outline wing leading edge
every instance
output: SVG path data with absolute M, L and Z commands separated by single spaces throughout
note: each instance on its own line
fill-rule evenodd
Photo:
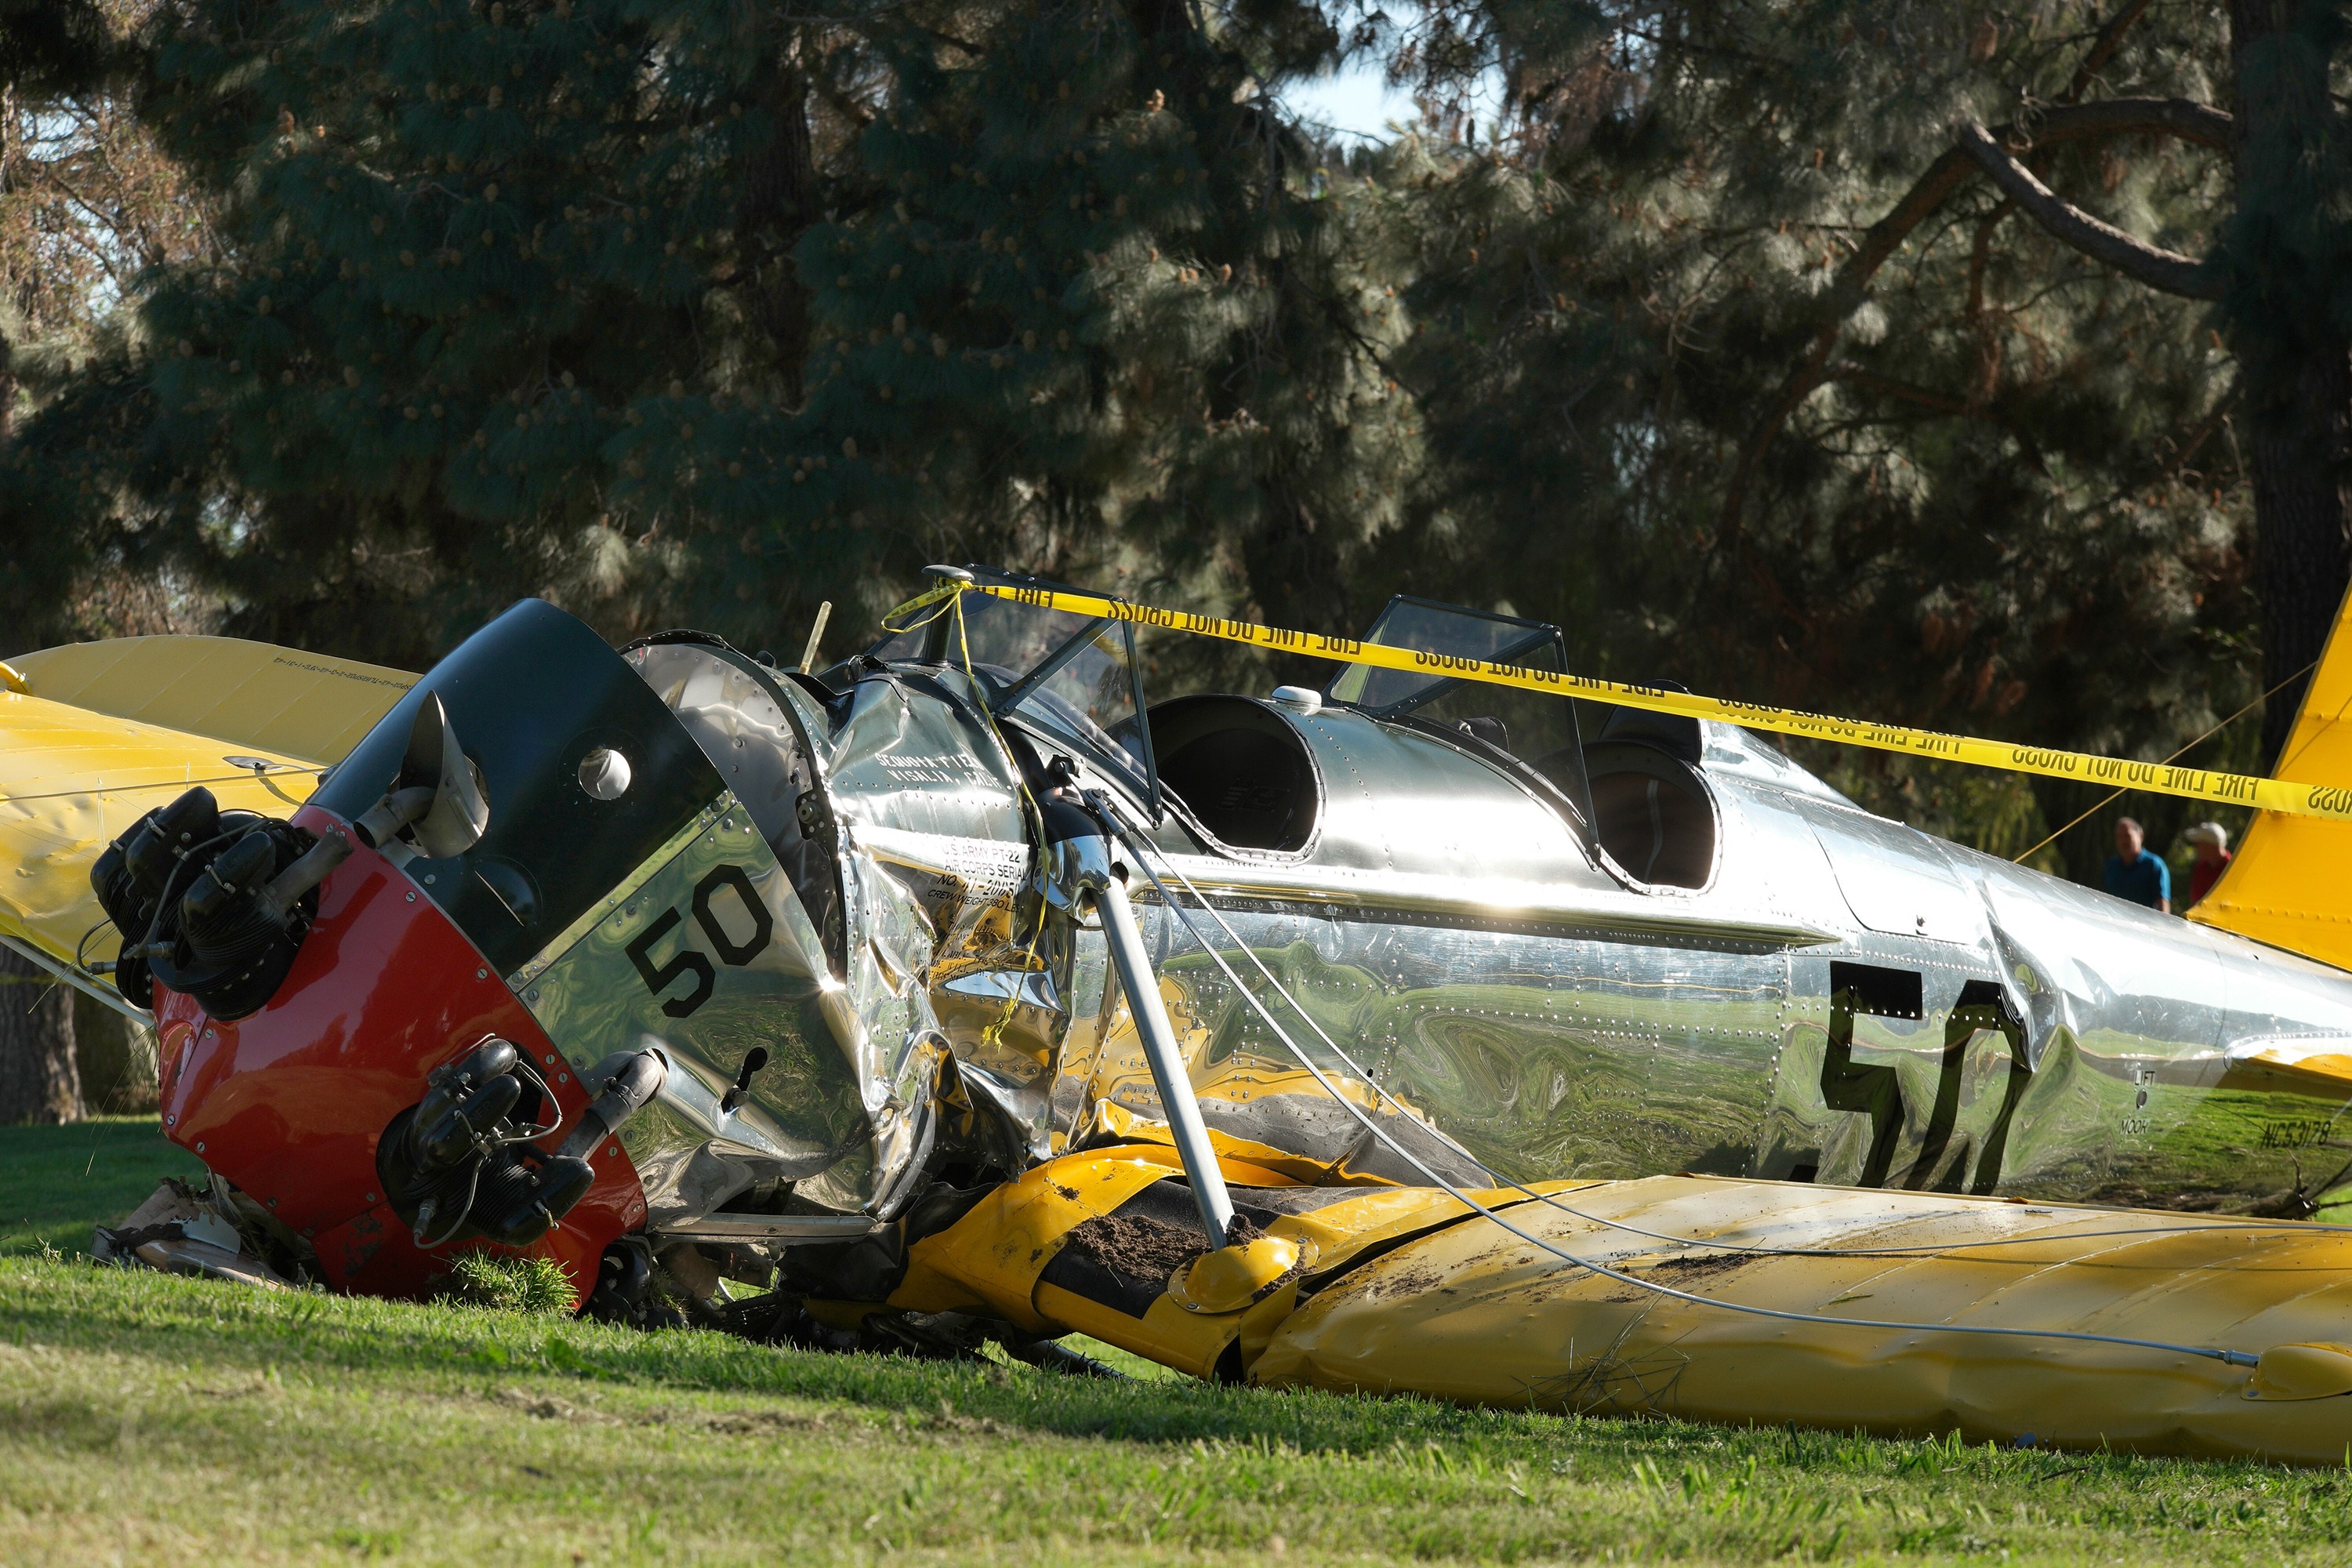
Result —
M 0 935 L 70 965 L 85 937 L 106 919 L 90 889 L 89 867 L 107 843 L 142 816 L 194 784 L 208 786 L 223 805 L 281 816 L 310 795 L 320 771 L 340 760 L 417 679 L 404 671 L 236 639 L 206 637 L 151 637 L 62 647 L 15 658 L 0 672 Z

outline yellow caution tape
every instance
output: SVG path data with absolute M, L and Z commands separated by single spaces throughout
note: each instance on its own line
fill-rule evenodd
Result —
M 1769 705 L 1739 702 L 1637 685 L 1265 626 L 1257 624 L 1161 609 L 1086 594 L 975 582 L 951 584 L 897 607 L 884 623 L 961 592 L 976 592 L 1029 606 L 1169 629 L 1276 651 L 1572 697 L 1887 752 L 2302 816 L 2352 820 L 2352 788 L 2266 779 L 2204 769 L 2134 761 L 1832 717 Z

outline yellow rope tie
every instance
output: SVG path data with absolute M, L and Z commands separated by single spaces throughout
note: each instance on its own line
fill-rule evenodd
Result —
M 911 630 L 937 619 L 940 615 L 951 612 L 967 680 L 974 691 L 982 718 L 996 744 L 1034 826 L 1041 874 L 1046 841 L 1042 812 L 1010 747 L 997 725 L 978 679 L 971 654 L 961 603 L 964 584 L 956 584 L 893 611 L 891 616 L 944 595 L 948 601 L 947 608 L 900 630 Z M 1001 1046 L 1003 1035 L 1014 1016 L 1027 975 L 1035 972 L 1036 955 L 1045 923 L 1042 905 L 1023 960 L 1022 979 L 1006 997 L 997 1018 L 982 1031 L 981 1043 L 992 1050 Z

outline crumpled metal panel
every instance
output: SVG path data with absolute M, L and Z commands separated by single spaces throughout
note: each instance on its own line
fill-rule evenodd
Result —
M 669 643 L 634 647 L 625 657 L 694 738 L 734 796 L 772 845 L 800 835 L 794 809 L 800 795 L 815 784 L 814 770 L 795 725 L 755 676 L 699 643 Z
M 909 1047 L 919 1036 L 956 1059 L 959 1079 L 1035 1159 L 1051 1151 L 1053 1074 L 1070 1016 L 1066 1002 L 1073 955 L 1066 924 L 1036 928 L 1032 886 L 1034 858 L 1018 779 L 1003 750 L 973 714 L 946 700 L 970 697 L 963 676 L 949 672 L 865 679 L 852 695 L 848 717 L 824 744 L 824 786 L 841 821 L 845 886 L 849 894 L 852 966 L 904 1001 Z M 898 1093 L 929 1109 L 928 1089 L 911 1066 L 901 1064 Z
M 622 1134 L 643 1175 L 656 1232 L 739 1205 L 889 1215 L 908 1197 L 933 1140 L 940 1062 L 949 1048 L 923 982 L 934 959 L 934 927 L 907 884 L 889 873 L 856 819 L 843 820 L 820 753 L 824 713 L 798 688 L 765 681 L 703 644 L 674 643 L 633 649 L 630 659 L 730 784 L 748 790 L 755 807 L 730 791 L 618 886 L 604 906 L 510 978 L 577 1071 L 618 1048 L 657 1047 L 673 1069 L 658 1098 Z M 842 933 L 829 948 L 817 921 L 838 921 Z M 746 1076 L 752 1048 L 768 1052 L 767 1065 Z
M 930 955 L 931 931 L 908 891 L 877 865 L 851 823 L 841 827 L 841 863 L 849 932 L 846 985 L 859 1026 L 856 1049 L 861 1085 L 873 1128 L 875 1168 L 860 1187 L 828 1176 L 824 1194 L 802 1192 L 835 1207 L 868 1206 L 887 1218 L 908 1196 L 933 1136 L 938 1062 L 946 1047 L 922 981 Z
M 823 743 L 828 787 L 843 814 L 866 826 L 998 843 L 1024 843 L 1026 837 L 1017 782 L 992 738 L 973 714 L 978 707 L 964 677 L 952 670 L 867 677 L 851 693 L 849 715 Z
M 677 717 L 737 800 L 747 809 L 799 895 L 835 970 L 841 963 L 842 879 L 818 763 L 810 735 L 823 732 L 822 715 L 805 692 L 701 643 L 676 642 L 634 647 L 625 658 Z
M 1786 758 L 1711 725 L 1700 765 L 1718 816 L 1717 870 L 1703 889 L 1627 889 L 1606 882 L 1551 810 L 1473 756 L 1434 737 L 1346 713 L 1291 720 L 1314 749 L 1326 790 L 1324 834 L 1306 856 L 1174 857 L 1354 1066 L 1276 1005 L 1293 1037 L 1361 1110 L 1448 1177 L 1633 1176 L 1674 1169 L 2177 1205 L 2262 1203 L 2312 1179 L 2343 1095 L 2326 1063 L 2352 1055 L 2352 983 L 1864 815 Z M 1034 1159 L 1084 1131 L 1102 1106 L 1151 1117 L 1160 1110 L 1117 988 L 1103 985 L 1096 939 L 1042 898 L 1017 777 L 958 672 L 907 669 L 869 676 L 829 711 L 794 686 L 776 713 L 726 671 L 662 684 L 724 775 L 767 793 L 760 827 L 793 841 L 783 797 L 814 779 L 845 926 L 838 1046 L 867 1141 L 798 1179 L 797 1199 L 888 1214 L 939 1136 L 940 1095 L 982 1104 Z M 1138 884 L 1164 992 L 1211 1126 L 1361 1175 L 1420 1180 L 1301 1068 L 1180 922 Z M 683 1207 L 751 1173 L 667 1103 Z M 1916 1016 L 1839 1005 L 1840 974 L 1896 975 L 1917 994 Z M 1238 947 L 1213 936 L 1251 990 L 1261 985 Z M 739 755 L 766 745 L 772 781 Z

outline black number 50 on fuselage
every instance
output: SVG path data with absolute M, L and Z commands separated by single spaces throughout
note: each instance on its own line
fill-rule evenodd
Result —
M 720 959 L 731 968 L 748 964 L 769 946 L 773 933 L 772 917 L 743 867 L 730 864 L 714 868 L 697 883 L 689 901 L 695 921 Z M 686 1018 L 709 1000 L 715 987 L 715 972 L 709 957 L 693 946 L 683 946 L 657 967 L 651 956 L 652 948 L 682 922 L 680 912 L 674 905 L 652 920 L 625 951 L 652 994 L 660 997 L 681 977 L 692 975 L 692 988 L 684 994 L 662 999 L 662 1012 L 674 1018 Z M 721 924 L 713 909 L 713 898 L 721 889 L 730 889 L 751 922 L 750 936 L 740 942 Z

